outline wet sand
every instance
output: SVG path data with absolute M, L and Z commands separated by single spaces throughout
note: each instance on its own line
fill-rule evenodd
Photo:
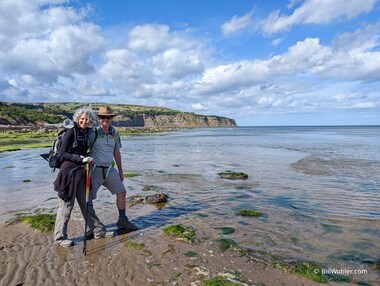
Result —
M 87 245 L 88 253 L 85 257 L 82 252 L 83 242 L 80 236 L 83 226 L 79 220 L 71 220 L 69 227 L 69 236 L 75 238 L 76 245 L 69 248 L 63 248 L 53 243 L 52 235 L 44 234 L 34 230 L 24 223 L 11 224 L 5 223 L 0 226 L 0 285 L 63 285 L 119 285 L 202 285 L 202 281 L 219 275 L 227 278 L 241 281 L 243 285 L 319 285 L 321 284 L 290 274 L 285 274 L 271 266 L 267 259 L 244 255 L 240 252 L 232 249 L 223 252 L 219 250 L 218 240 L 220 236 L 219 231 L 201 226 L 195 226 L 197 237 L 195 242 L 191 244 L 166 237 L 159 228 L 151 229 L 144 229 L 131 233 L 121 234 L 115 237 L 88 241 Z M 146 246 L 142 249 L 137 249 L 126 246 L 126 242 L 142 243 Z M 197 257 L 188 257 L 183 254 L 191 251 L 197 253 Z

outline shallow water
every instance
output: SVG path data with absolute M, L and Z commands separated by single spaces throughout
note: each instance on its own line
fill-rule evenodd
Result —
M 313 260 L 324 264 L 331 268 L 371 269 L 370 264 L 380 258 L 380 127 L 240 127 L 236 128 L 194 129 L 155 135 L 127 137 L 123 139 L 122 159 L 125 173 L 138 173 L 142 175 L 124 181 L 129 195 L 155 193 L 142 193 L 143 186 L 150 185 L 157 187 L 169 195 L 170 201 L 161 211 L 151 206 L 136 206 L 129 209 L 130 215 L 139 226 L 149 228 L 181 221 L 190 224 L 196 222 L 211 227 L 233 226 L 237 232 L 225 237 L 234 239 L 238 244 L 254 250 L 258 250 L 289 258 Z M 0 190 L 0 223 L 17 213 L 35 211 L 39 208 L 50 208 L 54 211 L 57 204 L 56 194 L 51 188 L 57 172 L 51 173 L 46 162 L 39 155 L 48 149 L 24 150 L 0 154 L 0 167 L 2 171 Z M 115 212 L 114 198 L 105 190 L 101 190 L 95 203 L 99 216 L 112 223 Z M 249 174 L 248 180 L 231 181 L 219 178 L 217 173 L 228 170 Z M 259 218 L 247 218 L 236 216 L 237 211 L 244 208 L 254 209 L 265 214 Z M 21 182 L 29 178 L 31 182 Z

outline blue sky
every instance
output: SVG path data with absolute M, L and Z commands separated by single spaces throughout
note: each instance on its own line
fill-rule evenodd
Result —
M 173 0 L 76 1 L 54 0 L 0 0 L 0 100 L 14 102 L 89 102 L 120 103 L 167 107 L 173 109 L 201 114 L 226 116 L 235 119 L 239 125 L 351 125 L 380 124 L 380 0 L 295 0 L 287 1 Z

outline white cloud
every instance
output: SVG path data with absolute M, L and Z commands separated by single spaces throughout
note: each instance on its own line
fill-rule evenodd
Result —
M 14 79 L 12 79 L 8 81 L 9 85 L 10 85 L 16 88 L 18 87 L 17 81 Z
M 232 17 L 232 19 L 227 22 L 224 23 L 221 28 L 224 35 L 226 35 L 226 36 L 233 33 L 237 31 L 245 28 L 251 25 L 251 19 L 253 11 L 250 12 L 240 17 L 236 16 L 236 15 Z
M 257 102 L 259 105 L 271 105 L 273 103 L 274 99 L 270 97 L 264 96 L 260 98 L 259 99 Z
M 161 51 L 170 45 L 170 42 L 168 37 L 169 31 L 169 27 L 165 25 L 140 25 L 132 29 L 129 33 L 129 46 L 131 49 L 153 53 Z
M 284 40 L 281 38 L 277 38 L 275 39 L 271 42 L 272 47 L 273 46 L 277 46 Z
M 287 53 L 273 57 L 267 60 L 242 61 L 207 69 L 200 80 L 194 84 L 194 90 L 199 93 L 217 93 L 221 91 L 244 87 L 264 83 L 272 77 L 276 76 L 293 75 L 302 72 L 308 71 L 322 60 L 324 56 L 329 54 L 329 49 L 319 45 L 318 39 L 307 39 L 289 48 Z
M 343 0 L 326 0 L 322 1 L 318 0 L 305 0 L 303 4 L 299 7 L 289 16 L 285 15 L 281 15 L 279 10 L 275 11 L 271 13 L 263 26 L 264 32 L 270 34 L 288 30 L 293 26 L 299 24 L 326 24 L 338 19 L 344 18 L 351 19 L 363 13 L 367 13 L 373 10 L 376 0 L 353 0 L 349 1 Z
M 379 84 L 363 85 L 363 83 L 370 81 L 377 83 L 380 79 L 380 56 L 377 50 L 379 46 L 379 31 L 373 26 L 367 26 L 359 30 L 337 37 L 332 47 L 321 45 L 318 38 L 309 38 L 299 42 L 292 46 L 284 53 L 273 56 L 265 60 L 240 61 L 213 67 L 206 69 L 201 79 L 195 82 L 190 91 L 195 94 L 208 98 L 208 104 L 221 112 L 228 112 L 233 118 L 238 113 L 242 112 L 246 115 L 259 113 L 286 114 L 296 112 L 315 112 L 338 109 L 344 110 L 377 108 L 380 104 Z M 348 46 L 344 45 L 345 41 L 351 42 Z M 366 86 L 366 91 L 362 90 Z M 353 92 L 357 89 L 361 91 Z
M 191 81 L 193 77 L 201 75 L 204 70 L 204 65 L 208 62 L 209 52 L 202 42 L 194 39 L 190 36 L 188 31 L 179 31 L 171 32 L 167 26 L 161 25 L 143 25 L 132 28 L 129 34 L 128 43 L 128 47 L 119 49 L 113 49 L 106 52 L 104 56 L 104 60 L 99 69 L 99 75 L 103 78 L 112 83 L 114 90 L 123 91 L 131 96 L 139 99 L 144 98 L 154 98 L 159 102 L 160 98 L 172 98 L 182 89 L 187 89 L 187 81 Z
M 159 76 L 167 76 L 176 78 L 185 77 L 192 74 L 197 74 L 203 71 L 202 55 L 197 51 L 192 50 L 188 51 L 183 51 L 177 48 L 169 49 L 160 54 L 153 57 L 152 62 L 155 67 L 155 74 Z
M 268 67 L 265 61 L 259 60 L 253 61 L 242 61 L 226 65 L 222 65 L 212 68 L 207 69 L 200 80 L 194 83 L 194 91 L 197 93 L 216 93 L 228 89 L 233 89 L 262 82 L 268 78 Z
M 298 3 L 304 1 L 302 0 L 290 0 L 287 6 L 288 10 L 289 9 L 293 7 Z
M 339 107 L 343 109 L 363 109 L 374 108 L 380 105 L 380 96 L 379 91 L 378 91 L 374 93 L 352 92 L 342 93 L 332 96 L 332 100 L 335 100 L 338 104 Z
M 319 39 L 315 38 L 308 38 L 288 48 L 288 51 L 284 53 L 265 60 L 240 61 L 226 65 L 222 65 L 210 68 L 205 71 L 201 79 L 194 84 L 194 91 L 198 93 L 217 93 L 224 90 L 232 90 L 244 87 L 253 86 L 267 81 L 276 77 L 289 76 L 294 76 L 298 74 L 304 74 L 315 75 L 324 79 L 365 81 L 380 80 L 380 52 L 375 50 L 379 45 L 379 31 L 371 26 L 368 27 L 343 36 L 352 44 L 348 47 L 339 43 L 331 47 L 321 45 Z M 341 37 L 338 37 L 337 42 L 342 42 Z M 367 37 L 362 37 L 364 32 Z
M 208 109 L 200 103 L 194 103 L 196 104 L 191 104 L 192 109 L 195 110 L 203 110 Z
M 269 57 L 255 58 L 254 53 L 262 48 L 261 43 L 256 42 L 249 46 L 249 56 L 235 54 L 226 38 L 213 38 L 209 33 L 196 37 L 199 32 L 186 26 L 186 30 L 172 30 L 168 25 L 144 24 L 133 26 L 129 24 L 113 27 L 105 31 L 88 20 L 90 8 L 79 9 L 70 6 L 70 1 L 36 0 L 0 1 L 0 91 L 1 101 L 99 101 L 163 106 L 181 110 L 207 112 L 233 117 L 239 114 L 251 115 L 256 113 L 279 114 L 339 109 L 346 110 L 377 109 L 380 105 L 380 50 L 380 24 L 366 25 L 362 23 L 360 29 L 340 34 L 329 45 L 324 38 L 305 37 L 278 53 L 272 52 Z M 270 14 L 271 27 L 267 32 L 272 33 L 290 28 L 297 24 L 324 24 L 337 19 L 348 19 L 372 10 L 374 1 L 366 1 L 360 6 L 357 1 L 310 1 L 292 0 L 288 6 L 296 8 L 291 16 L 282 16 L 279 12 Z M 235 16 L 222 26 L 225 36 L 252 26 L 252 11 L 241 17 Z M 256 38 L 266 43 L 266 48 L 280 50 L 288 45 L 287 38 L 279 38 L 272 40 Z M 257 36 L 252 34 L 246 39 L 236 39 L 244 46 Z M 222 57 L 228 53 L 229 61 Z M 216 40 L 219 46 L 211 46 Z
M 17 73 L 23 76 L 50 82 L 54 82 L 58 76 L 69 76 L 73 73 L 88 73 L 94 69 L 91 59 L 92 55 L 101 48 L 103 40 L 99 33 L 99 28 L 91 23 L 83 22 L 83 11 L 76 11 L 70 7 L 50 5 L 62 3 L 66 1 L 24 1 L 1 1 L 0 6 L 1 15 L 0 28 L 0 69 L 7 74 Z
M 360 53 L 371 50 L 379 46 L 380 41 L 380 25 L 379 23 L 375 25 L 368 25 L 358 29 L 351 33 L 347 32 L 343 33 L 335 38 L 332 43 L 332 48 L 337 50 L 346 51 L 351 54 Z
M 110 82 L 118 88 L 125 88 L 128 90 L 132 90 L 137 88 L 141 82 L 153 83 L 154 81 L 150 67 L 148 65 L 138 58 L 138 56 L 132 52 L 125 49 L 114 49 L 106 52 L 104 58 L 104 62 L 100 68 L 98 72 L 101 78 Z
M 368 24 L 368 26 L 350 33 L 345 33 L 337 37 L 333 42 L 331 56 L 324 61 L 324 63 L 318 66 L 314 67 L 313 71 L 330 78 L 342 78 L 348 80 L 358 80 L 366 82 L 380 80 L 380 52 L 377 50 L 380 45 L 380 30 L 379 25 L 373 26 Z
M 353 106 L 353 107 L 358 108 L 371 108 L 376 106 L 376 103 L 369 101 L 367 102 L 363 102 L 355 103 Z
M 13 79 L 4 79 L 0 78 L 1 101 L 12 101 L 15 99 L 19 101 L 23 101 L 27 98 L 28 94 L 28 90 L 18 84 L 17 80 Z
M 171 48 L 179 48 L 185 50 L 189 49 L 193 49 L 200 46 L 200 42 L 197 40 L 193 40 L 191 37 L 191 30 L 171 31 L 170 30 L 169 26 L 165 25 L 151 24 L 145 24 L 133 27 L 128 34 L 128 47 L 132 50 L 136 52 L 147 52 L 153 54 L 159 53 Z

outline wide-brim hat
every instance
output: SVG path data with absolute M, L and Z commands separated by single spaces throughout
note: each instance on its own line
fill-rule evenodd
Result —
M 117 115 L 115 114 L 114 114 L 111 108 L 107 106 L 102 106 L 101 108 L 100 106 L 97 116 L 109 116 L 113 117 Z

